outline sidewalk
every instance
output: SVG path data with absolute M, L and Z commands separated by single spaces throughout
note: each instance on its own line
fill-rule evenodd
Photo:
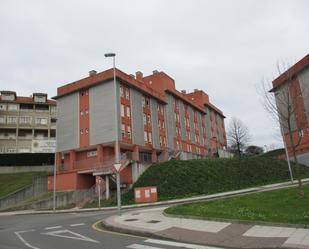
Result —
M 255 225 L 240 224 L 225 222 L 211 221 L 203 220 L 165 217 L 163 214 L 164 207 L 132 211 L 109 217 L 100 224 L 107 229 L 115 231 L 157 238 L 162 238 L 184 242 L 198 244 L 220 247 L 245 248 L 298 248 L 309 249 L 309 229 L 273 226 Z
M 138 208 L 159 206 L 175 204 L 188 203 L 196 202 L 205 200 L 209 200 L 228 197 L 251 193 L 267 191 L 295 186 L 297 186 L 297 182 L 295 180 L 293 185 L 290 181 L 285 182 L 267 185 L 256 187 L 238 190 L 219 193 L 209 195 L 205 195 L 187 198 L 156 202 L 154 203 L 149 203 L 129 205 L 125 205 L 120 208 L 124 209 L 129 209 Z M 115 205 L 111 207 L 97 208 L 91 208 L 81 209 L 77 208 L 58 210 L 55 211 L 51 210 L 28 210 L 18 211 L 0 212 L 0 216 L 22 215 L 37 214 L 46 214 L 61 213 L 84 212 L 90 212 L 102 210 L 103 211 L 113 211 L 118 209 Z M 309 178 L 304 178 L 306 179 L 302 179 L 303 184 L 309 184 Z

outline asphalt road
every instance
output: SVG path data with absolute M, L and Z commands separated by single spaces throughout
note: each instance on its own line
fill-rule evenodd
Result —
M 120 249 L 124 248 L 133 249 L 169 249 L 184 248 L 184 247 L 173 243 L 160 240 L 153 240 L 145 238 L 126 235 L 104 231 L 100 231 L 93 229 L 92 225 L 99 220 L 114 214 L 116 211 L 95 211 L 97 212 L 76 213 L 52 214 L 21 215 L 13 216 L 0 216 L 0 248 L 3 249 L 83 249 L 95 249 L 99 248 L 110 249 Z M 199 248 L 192 246 L 190 249 Z

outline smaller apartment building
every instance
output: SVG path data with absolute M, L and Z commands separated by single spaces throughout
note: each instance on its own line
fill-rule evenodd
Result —
M 65 189 L 88 188 L 95 184 L 95 177 L 102 176 L 107 185 L 114 172 L 113 167 L 115 160 L 115 138 L 117 133 L 120 140 L 120 149 L 122 166 L 120 175 L 122 184 L 132 185 L 148 165 L 155 162 L 168 160 L 172 158 L 187 159 L 217 155 L 218 150 L 226 148 L 226 138 L 223 113 L 210 102 L 207 94 L 201 90 L 195 90 L 191 93 L 176 90 L 174 79 L 163 72 L 154 71 L 151 75 L 144 77 L 142 73 L 138 72 L 133 76 L 116 69 L 116 92 L 113 77 L 113 68 L 100 73 L 91 70 L 88 77 L 58 88 L 56 99 L 58 104 L 57 125 L 57 189 Z M 115 119 L 117 119 L 119 130 L 115 128 Z M 119 110 L 115 113 L 115 102 L 116 102 Z M 51 178 L 49 188 L 53 188 Z
M 15 91 L 0 91 L 0 154 L 33 153 L 54 153 L 55 149 L 56 133 L 56 101 L 47 99 L 47 94 L 41 93 L 35 93 L 30 97 L 17 96 Z
M 290 122 L 294 144 L 297 145 L 296 152 L 299 162 L 309 166 L 309 55 L 307 55 L 272 81 L 273 87 L 270 91 L 274 93 L 276 97 L 277 107 L 283 115 L 281 119 L 281 126 L 288 149 L 290 157 L 293 157 L 290 135 L 286 122 L 287 122 L 288 113 L 291 114 Z M 287 111 L 287 106 L 290 106 L 291 112 Z M 290 93 L 288 98 L 285 93 Z

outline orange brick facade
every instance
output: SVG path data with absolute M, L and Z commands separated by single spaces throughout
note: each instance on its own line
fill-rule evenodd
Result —
M 226 148 L 226 139 L 223 113 L 209 101 L 209 96 L 200 89 L 190 93 L 176 91 L 174 80 L 163 72 L 154 71 L 152 75 L 144 77 L 141 72 L 136 73 L 136 76 L 128 75 L 117 69 L 115 70 L 117 83 L 116 87 L 118 95 L 114 96 L 113 68 L 100 73 L 93 73 L 88 77 L 58 88 L 58 94 L 55 98 L 58 102 L 59 109 L 63 109 L 58 119 L 58 126 L 62 128 L 57 135 L 57 152 L 56 159 L 58 180 L 56 182 L 58 190 L 88 188 L 95 184 L 95 177 L 99 175 L 108 182 L 108 177 L 112 177 L 115 172 L 113 165 L 115 161 L 115 135 L 117 131 L 119 135 L 121 162 L 121 184 L 132 185 L 148 164 L 164 161 L 174 157 L 180 159 L 198 158 L 215 155 L 218 150 Z M 119 113 L 115 113 L 113 107 L 116 102 L 119 107 Z M 118 115 L 118 130 L 116 130 L 115 119 Z M 49 190 L 52 186 L 52 179 L 50 179 Z

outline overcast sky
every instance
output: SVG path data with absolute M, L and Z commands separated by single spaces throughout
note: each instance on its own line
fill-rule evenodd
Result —
M 254 1 L 244 0 L 240 1 L 174 0 L 106 1 L 100 0 L 44 0 L 0 0 L 0 90 L 15 90 L 18 95 L 29 95 L 33 92 L 46 92 L 51 96 L 56 95 L 56 88 L 86 76 L 91 69 L 102 71 L 111 67 L 111 61 L 104 58 L 104 53 L 112 51 L 117 53 L 117 67 L 127 73 L 141 71 L 146 75 L 156 69 L 165 72 L 175 79 L 177 89 L 191 91 L 195 88 L 202 89 L 209 94 L 211 102 L 221 109 L 227 117 L 226 127 L 231 117 L 238 117 L 249 127 L 252 137 L 252 143 L 262 146 L 281 143 L 276 134 L 276 123 L 269 119 L 261 104 L 256 89 L 263 79 L 272 80 L 276 75 L 276 63 L 281 62 L 294 63 L 309 53 L 309 1 L 259 0 Z

